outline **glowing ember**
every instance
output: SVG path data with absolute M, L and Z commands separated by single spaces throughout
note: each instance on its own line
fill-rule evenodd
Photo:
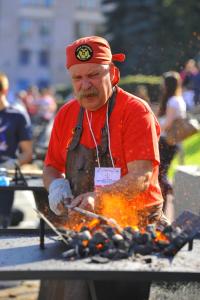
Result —
M 156 231 L 156 236 L 155 240 L 156 242 L 159 241 L 169 241 L 169 238 L 164 234 L 160 231 Z
M 87 247 L 89 242 L 88 240 L 83 240 L 82 243 L 83 247 Z
M 106 195 L 102 197 L 102 201 L 101 214 L 109 218 L 112 218 L 116 220 L 118 224 L 122 227 L 131 226 L 133 227 L 138 225 L 138 211 L 136 207 L 136 205 L 137 204 L 133 205 L 133 201 L 128 201 L 121 197 Z
M 96 245 L 96 248 L 99 250 L 103 249 L 104 245 L 103 247 L 103 244 L 100 243 Z

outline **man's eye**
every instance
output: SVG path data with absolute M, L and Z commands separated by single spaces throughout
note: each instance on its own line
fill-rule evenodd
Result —
M 100 74 L 98 73 L 92 73 L 94 74 L 90 74 L 89 77 L 92 78 L 96 77 Z

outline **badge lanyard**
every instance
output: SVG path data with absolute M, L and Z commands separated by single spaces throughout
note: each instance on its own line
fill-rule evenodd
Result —
M 93 140 L 95 145 L 97 157 L 98 166 L 99 168 L 101 167 L 100 164 L 99 156 L 99 152 L 97 144 L 91 124 L 92 122 L 92 113 L 91 116 L 91 120 L 89 120 L 88 112 L 86 109 L 86 114 L 89 127 Z M 110 134 L 108 118 L 108 105 L 107 103 L 106 118 L 106 123 L 108 134 L 108 143 L 109 153 L 110 155 L 113 168 L 115 167 L 114 164 L 114 163 L 111 150 L 110 141 Z

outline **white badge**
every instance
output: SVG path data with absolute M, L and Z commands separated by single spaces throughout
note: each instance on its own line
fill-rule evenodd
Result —
M 94 179 L 95 187 L 107 185 L 111 184 L 115 182 L 121 178 L 121 168 L 105 167 L 96 167 L 95 170 L 95 177 Z

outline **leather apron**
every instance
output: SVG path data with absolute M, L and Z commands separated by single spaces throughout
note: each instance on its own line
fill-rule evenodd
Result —
M 73 196 L 76 197 L 81 194 L 94 191 L 94 183 L 95 167 L 98 167 L 96 148 L 90 149 L 80 144 L 80 141 L 83 129 L 82 127 L 84 112 L 84 108 L 81 108 L 79 113 L 78 118 L 77 124 L 74 130 L 74 134 L 71 142 L 68 148 L 67 154 L 66 165 L 66 177 L 69 181 Z M 101 143 L 98 147 L 99 162 L 101 167 L 113 167 L 112 162 L 109 151 L 108 142 L 108 132 L 107 125 L 106 122 L 101 131 Z M 113 93 L 108 103 L 108 119 L 109 119 L 115 104 L 116 92 Z

